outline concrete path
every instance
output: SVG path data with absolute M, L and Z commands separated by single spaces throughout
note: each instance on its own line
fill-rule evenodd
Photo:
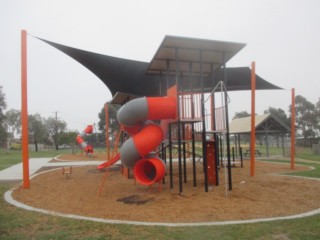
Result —
M 75 166 L 97 165 L 101 164 L 103 162 L 101 161 L 80 161 L 58 162 L 49 162 L 53 159 L 51 158 L 33 158 L 29 159 L 29 175 L 31 176 L 37 172 L 40 168 L 44 167 Z M 23 173 L 23 168 L 22 163 L 20 163 L 0 171 L 0 180 L 7 181 L 17 181 L 22 180 L 23 176 L 22 171 Z

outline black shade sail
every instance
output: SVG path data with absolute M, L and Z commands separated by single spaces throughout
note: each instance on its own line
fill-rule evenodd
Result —
M 160 96 L 166 88 L 172 84 L 166 80 L 166 74 L 160 71 L 158 74 L 148 72 L 152 63 L 131 60 L 104 55 L 83 50 L 55 43 L 44 39 L 38 38 L 43 41 L 68 55 L 88 69 L 98 77 L 109 89 L 114 97 L 117 92 L 130 94 L 138 96 Z M 227 80 L 227 84 L 226 84 L 228 91 L 247 90 L 251 90 L 251 70 L 247 67 L 239 67 L 235 68 L 226 68 Z M 204 83 L 204 91 L 210 92 L 215 84 L 220 80 L 223 80 L 223 69 L 217 68 L 212 76 L 206 76 Z M 200 87 L 199 75 L 191 78 L 186 74 L 182 72 L 181 79 L 183 88 L 187 89 L 190 85 L 190 81 L 192 81 L 192 88 L 199 91 Z M 269 89 L 283 89 L 268 82 L 257 75 L 256 76 L 256 90 Z M 235 53 L 243 47 L 242 45 L 237 46 Z M 191 40 L 197 41 L 197 39 L 188 39 Z M 195 42 L 194 46 L 198 46 Z

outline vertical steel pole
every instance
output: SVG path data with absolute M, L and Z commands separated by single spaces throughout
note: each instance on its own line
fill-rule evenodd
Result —
M 192 154 L 193 170 L 193 185 L 195 188 L 197 184 L 196 177 L 196 155 L 195 150 L 196 152 L 195 147 L 195 132 L 194 123 L 191 123 L 192 139 Z
M 269 149 L 268 134 L 268 127 L 269 129 L 268 121 L 266 121 L 265 124 L 265 132 L 266 146 L 266 155 L 268 159 L 269 157 Z
M 169 134 L 168 132 L 169 142 L 169 166 L 170 182 L 170 187 L 172 190 L 173 186 L 173 172 L 172 155 L 172 125 L 170 122 L 168 128 Z
M 110 148 L 109 131 L 109 107 L 108 103 L 109 102 L 105 103 L 104 108 L 105 113 L 106 129 L 106 133 L 105 131 L 106 136 L 106 140 L 107 156 L 107 160 L 110 161 Z M 120 132 L 119 134 L 121 134 Z
M 202 51 L 200 51 L 200 71 L 201 91 L 201 106 L 202 126 L 202 138 L 203 158 L 203 162 L 204 178 L 205 188 L 205 192 L 208 192 L 208 172 L 207 153 L 206 136 L 206 132 L 205 125 L 206 127 L 205 120 L 205 112 L 204 93 L 204 80 L 203 66 L 202 55 Z
M 22 150 L 23 172 L 23 188 L 29 189 L 28 188 L 30 187 L 29 170 L 29 151 L 28 146 L 29 142 L 28 141 L 28 107 L 27 84 L 27 31 L 25 30 L 21 30 L 21 112 L 22 134 Z
M 214 140 L 215 144 L 214 145 L 215 163 L 216 180 L 216 184 L 218 187 L 219 183 L 219 163 L 220 165 L 219 156 L 219 145 L 218 136 L 216 132 L 213 135 Z M 211 103 L 212 121 L 212 125 L 211 127 L 214 132 L 216 129 L 216 124 L 215 105 L 215 92 L 212 92 L 211 95 Z M 212 64 L 211 68 L 212 82 L 212 87 L 214 90 L 215 86 L 215 81 L 214 68 Z
M 168 123 L 168 140 L 169 148 L 168 146 L 169 154 L 169 167 L 170 183 L 170 187 L 172 190 L 173 186 L 173 171 L 172 154 L 172 123 Z M 168 96 L 169 82 L 169 70 L 170 64 L 168 60 L 166 62 L 166 89 L 167 93 L 166 93 Z
M 193 185 L 195 188 L 197 184 L 196 179 L 196 161 L 195 142 L 195 133 L 194 122 L 191 123 L 192 139 L 192 157 L 193 175 Z M 189 86 L 191 110 L 191 118 L 194 119 L 195 117 L 193 96 L 192 81 L 192 62 L 190 62 L 189 65 L 189 80 L 190 80 L 189 84 L 190 84 Z
M 232 190 L 232 180 L 231 165 L 230 146 L 230 140 L 229 127 L 229 123 L 228 104 L 228 99 L 227 92 L 224 92 L 225 111 L 226 115 L 226 120 L 225 118 L 226 124 L 226 134 L 227 148 L 227 152 L 228 170 L 228 186 L 229 190 Z M 226 88 L 228 87 L 227 84 L 227 77 L 226 68 L 225 57 L 223 54 L 223 60 L 224 76 L 224 80 Z
M 180 123 L 181 125 L 180 118 L 180 106 L 179 87 L 179 52 L 177 48 L 175 50 L 175 54 L 176 72 L 176 77 L 177 95 L 177 105 L 178 117 L 177 124 L 178 130 L 177 128 L 178 140 L 178 162 L 179 180 L 179 194 L 182 194 L 183 190 L 182 181 L 182 161 L 181 150 L 182 152 L 181 145 L 181 128 Z
M 251 67 L 252 65 L 251 72 L 251 131 L 250 150 L 250 176 L 255 176 L 255 89 L 256 87 L 255 62 L 252 62 Z
M 295 88 L 292 88 L 292 96 L 291 113 L 291 169 L 294 169 L 295 167 Z

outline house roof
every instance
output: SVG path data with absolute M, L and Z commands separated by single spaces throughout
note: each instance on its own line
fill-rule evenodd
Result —
M 268 133 L 283 132 L 290 132 L 290 128 L 284 123 L 280 120 L 271 114 L 266 114 L 262 115 L 256 115 L 255 118 L 255 127 L 256 133 L 264 133 L 267 131 Z M 248 117 L 233 119 L 231 123 L 229 125 L 229 134 L 250 133 L 251 131 L 251 117 L 252 116 Z

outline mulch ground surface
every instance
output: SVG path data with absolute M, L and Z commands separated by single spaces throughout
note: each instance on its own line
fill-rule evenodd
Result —
M 121 174 L 120 167 L 116 165 L 111 167 L 100 197 L 98 197 L 99 187 L 106 172 L 97 170 L 95 166 L 73 167 L 71 176 L 67 177 L 62 174 L 61 168 L 40 174 L 31 180 L 31 186 L 29 190 L 18 188 L 13 193 L 14 199 L 34 207 L 65 213 L 94 217 L 111 219 L 154 222 L 197 222 L 239 220 L 293 215 L 320 208 L 320 181 L 279 175 L 284 172 L 292 172 L 289 165 L 264 162 L 256 162 L 255 177 L 250 177 L 249 161 L 245 161 L 244 168 L 238 167 L 232 167 L 232 191 L 226 191 L 225 184 L 224 167 L 219 172 L 220 186 L 209 186 L 209 192 L 204 192 L 204 186 L 202 168 L 202 163 L 197 162 L 197 186 L 193 187 L 192 170 L 192 163 L 187 163 L 187 182 L 183 184 L 183 193 L 179 195 L 179 181 L 177 176 L 178 168 L 174 165 L 173 189 L 170 188 L 168 174 L 160 192 L 158 184 L 154 184 L 151 188 L 135 183 L 134 179 L 128 179 Z M 310 168 L 300 166 L 296 166 L 295 171 L 304 171 Z

